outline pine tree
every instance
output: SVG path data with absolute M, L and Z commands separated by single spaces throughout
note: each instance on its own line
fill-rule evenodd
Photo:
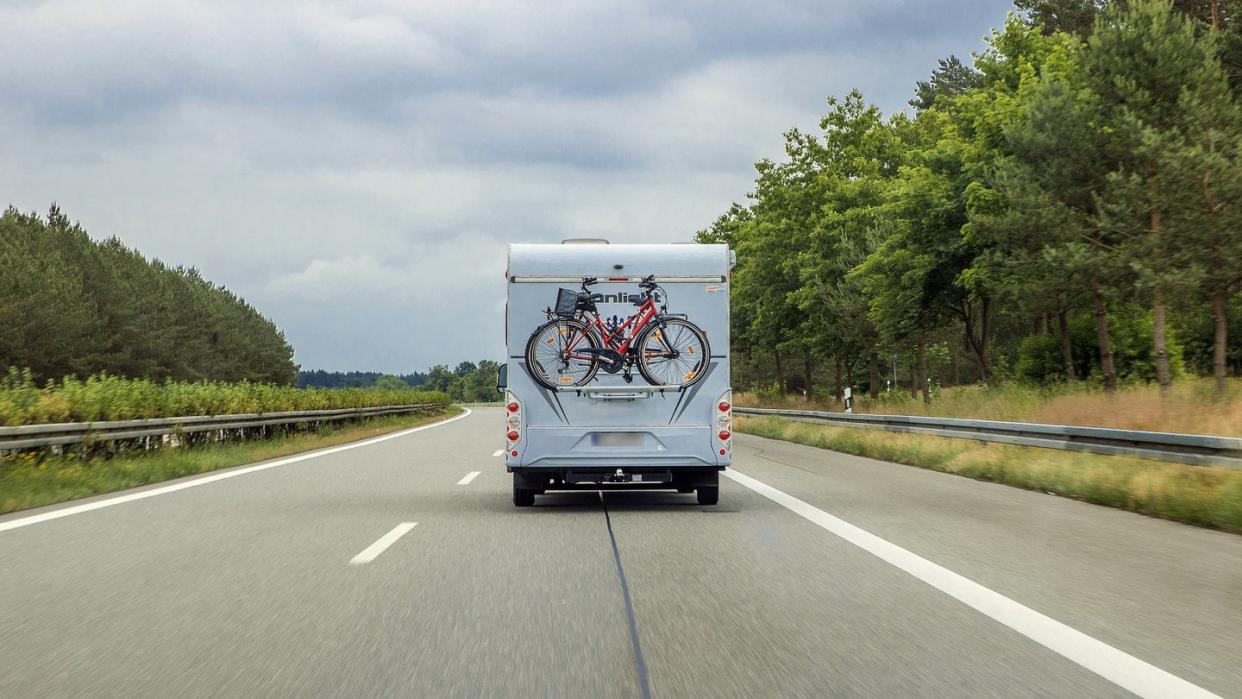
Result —
M 1198 35 L 1194 22 L 1184 14 L 1174 12 L 1167 0 L 1133 0 L 1123 9 L 1110 8 L 1100 18 L 1089 43 L 1084 66 L 1088 82 L 1100 99 L 1102 124 L 1116 133 L 1123 145 L 1123 153 L 1099 195 L 1101 227 L 1110 230 L 1121 239 L 1122 250 L 1150 296 L 1156 376 L 1161 388 L 1168 391 L 1171 381 L 1166 334 L 1169 297 L 1184 279 L 1172 249 L 1178 237 L 1194 234 L 1169 216 L 1170 209 L 1198 196 L 1197 188 L 1165 167 L 1169 152 L 1183 152 L 1184 143 L 1202 141 L 1200 130 L 1189 117 L 1194 109 L 1215 109 L 1229 101 L 1228 81 L 1217 59 L 1213 36 Z
M 0 364 L 26 368 L 40 381 L 75 375 L 81 377 L 102 372 L 132 377 L 160 379 L 247 381 L 292 384 L 297 376 L 290 346 L 276 326 L 230 292 L 205 281 L 195 271 L 169 267 L 157 261 L 150 261 L 115 238 L 96 243 L 54 204 L 45 218 L 8 209 L 0 218 Z

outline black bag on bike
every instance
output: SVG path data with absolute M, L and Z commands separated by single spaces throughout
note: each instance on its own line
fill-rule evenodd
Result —
M 572 318 L 576 316 L 578 311 L 597 311 L 596 302 L 602 300 L 603 296 L 599 294 L 592 294 L 561 288 L 558 292 L 558 296 L 555 311 L 556 315 L 563 318 Z
M 579 291 L 562 288 L 559 290 L 555 310 L 555 315 L 565 318 L 571 318 L 575 316 L 577 312 Z

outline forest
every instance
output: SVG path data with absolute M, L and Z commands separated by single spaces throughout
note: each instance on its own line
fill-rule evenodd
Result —
M 326 388 L 362 388 L 374 386 L 385 374 L 375 371 L 350 371 L 300 370 L 298 377 L 298 386 L 305 388 L 309 387 Z M 394 375 L 399 381 L 410 387 L 421 386 L 427 382 L 428 375 L 417 372 L 409 374 Z
M 242 392 L 261 390 L 253 384 L 335 389 L 368 388 L 398 391 L 414 388 L 445 393 L 460 401 L 495 401 L 497 361 L 460 362 L 454 370 L 445 365 L 397 376 L 370 371 L 301 371 L 293 361 L 293 349 L 275 324 L 231 291 L 205 280 L 195 268 L 172 267 L 148 258 L 114 238 L 97 242 L 53 204 L 46 217 L 9 208 L 0 217 L 0 368 L 9 367 L 7 375 L 0 375 L 0 389 L 33 391 L 35 387 L 62 390 L 70 386 L 112 386 L 110 377 L 173 383 L 244 384 L 235 388 Z M 121 381 L 115 393 L 134 394 L 137 383 Z
M 153 380 L 243 382 L 293 385 L 298 377 L 292 348 L 276 325 L 226 288 L 206 281 L 195 268 L 171 267 L 146 257 L 113 238 L 97 242 L 53 204 L 46 218 L 9 208 L 0 217 L 0 366 L 26 369 L 26 380 L 42 384 L 66 378 L 104 374 Z
M 908 110 L 886 116 L 857 91 L 829 99 L 818 133 L 786 132 L 784 158 L 759 161 L 753 191 L 695 236 L 699 242 L 726 242 L 738 251 L 731 292 L 736 387 L 747 390 L 838 396 L 844 385 L 876 394 L 897 386 L 929 400 L 937 386 L 1015 381 L 1043 384 L 1074 382 L 1112 391 L 1124 382 L 1153 382 L 1165 390 L 1185 375 L 1214 376 L 1221 391 L 1242 361 L 1242 2 L 1209 0 L 1017 0 L 1016 10 L 969 62 L 950 55 L 918 85 Z

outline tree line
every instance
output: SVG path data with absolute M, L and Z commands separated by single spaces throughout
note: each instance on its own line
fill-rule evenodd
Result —
M 298 378 L 298 387 L 342 388 L 373 387 L 381 377 L 390 376 L 381 372 L 369 371 L 350 371 L 300 370 Z M 428 379 L 428 375 L 423 373 L 413 372 L 414 373 L 394 375 L 397 380 L 408 387 L 415 387 L 424 385 Z
M 72 376 L 82 379 L 99 373 L 156 380 L 243 382 L 292 385 L 298 376 L 291 347 L 275 324 L 231 291 L 205 280 L 195 268 L 172 267 L 148 258 L 114 238 L 94 242 L 80 225 L 73 222 L 54 204 L 45 218 L 10 207 L 0 217 L 0 367 L 21 367 L 39 384 Z
M 462 361 L 453 370 L 443 364 L 435 365 L 427 371 L 396 375 L 365 371 L 331 372 L 322 370 L 302 371 L 299 375 L 299 385 L 305 387 L 371 387 L 389 389 L 416 387 L 424 390 L 444 392 L 457 402 L 489 402 L 501 399 L 495 387 L 500 363 L 486 359 L 478 362 Z
M 1018 0 L 1017 9 L 969 64 L 951 55 L 917 86 L 910 110 L 886 117 L 857 91 L 830 100 L 818 134 L 787 131 L 784 159 L 759 161 L 754 191 L 695 236 L 701 242 L 727 242 L 739 252 L 732 287 L 737 385 L 817 392 L 831 369 L 835 392 L 845 385 L 867 388 L 874 395 L 895 382 L 930 399 L 930 385 L 1017 379 L 1038 382 L 1089 380 L 1111 391 L 1124 380 L 1156 381 L 1164 389 L 1186 371 L 1215 375 L 1219 388 L 1242 363 L 1242 314 L 1238 308 L 1242 264 L 1242 2 L 1218 0 Z

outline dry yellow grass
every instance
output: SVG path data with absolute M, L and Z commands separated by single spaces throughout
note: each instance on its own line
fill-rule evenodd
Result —
M 1113 395 L 1099 389 L 1080 386 L 1034 387 L 1010 385 L 989 388 L 974 386 L 949 388 L 934 394 L 934 401 L 928 406 L 904 393 L 895 392 L 874 401 L 865 397 L 858 398 L 855 407 L 857 412 L 922 415 L 1020 421 L 1230 436 L 1242 436 L 1242 380 L 1233 379 L 1225 395 L 1217 395 L 1212 380 L 1190 379 L 1175 383 L 1171 393 L 1162 396 L 1156 385 L 1124 386 Z M 738 406 L 841 410 L 839 402 L 824 401 L 808 402 L 792 396 L 762 400 L 754 394 L 738 393 L 733 397 Z
M 1126 457 L 1104 456 L 1017 446 L 983 443 L 976 441 L 793 422 L 770 417 L 754 418 L 737 417 L 736 430 L 773 438 L 1041 491 L 1182 522 L 1242 533 L 1242 471 L 1223 468 L 1188 466 Z

